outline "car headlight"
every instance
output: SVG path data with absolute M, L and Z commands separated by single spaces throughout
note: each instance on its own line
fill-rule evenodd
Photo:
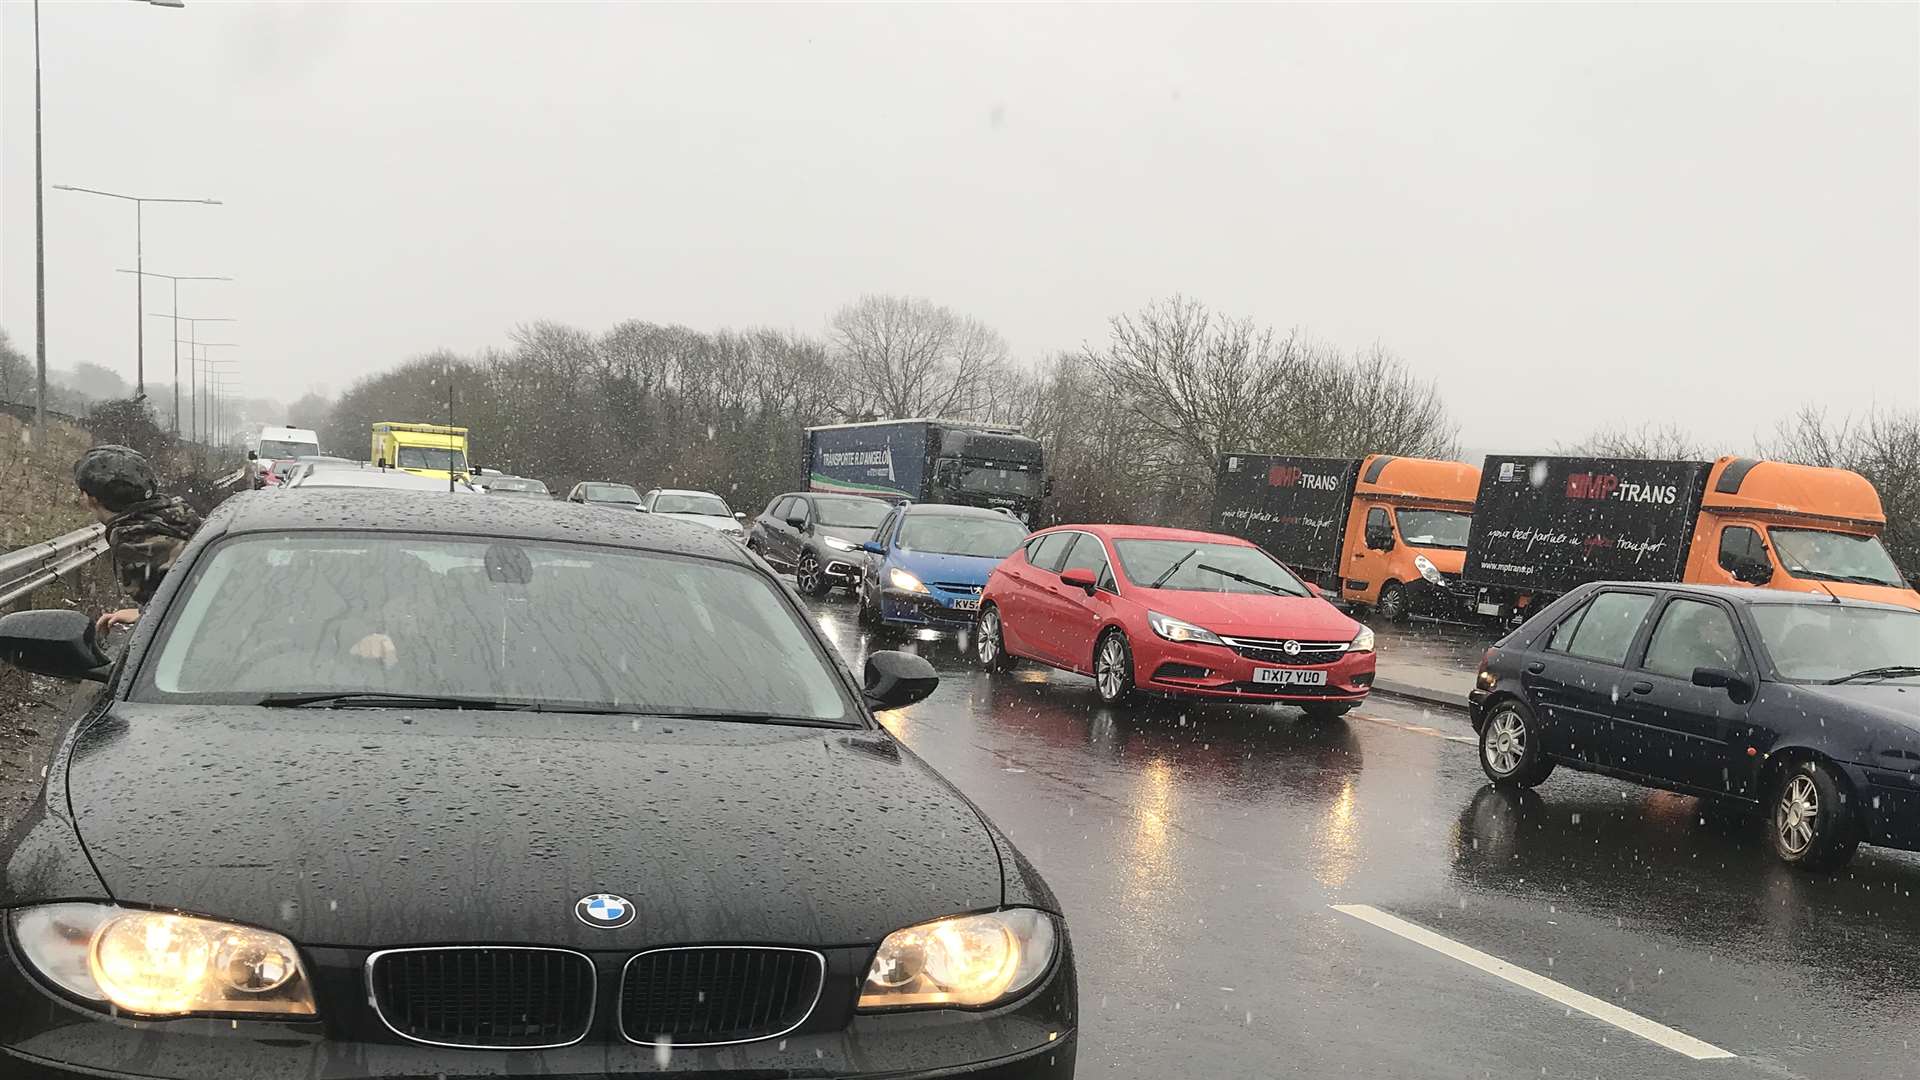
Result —
M 916 576 L 901 568 L 895 567 L 889 570 L 889 583 L 891 587 L 902 591 L 924 593 L 928 592 L 927 588 Z
M 1192 642 L 1224 645 L 1223 641 L 1214 633 L 1201 627 L 1157 612 L 1149 611 L 1148 618 L 1150 626 L 1155 633 L 1165 639 L 1178 642 Z
M 1373 652 L 1375 648 L 1375 634 L 1369 627 L 1362 625 L 1347 650 L 1351 653 L 1360 653 Z
M 1416 554 L 1413 560 L 1414 565 L 1424 580 L 1436 585 L 1445 585 L 1445 577 L 1425 555 Z
M 946 918 L 895 931 L 882 942 L 869 968 L 857 1005 L 862 1010 L 921 1007 L 980 1007 L 1003 1001 L 1028 989 L 1050 969 L 1057 949 L 1057 936 L 1052 917 L 1036 909 L 1018 908 L 995 912 Z
M 859 545 L 850 542 L 833 536 L 824 536 L 823 540 L 827 547 L 834 550 L 851 552 L 859 549 Z
M 76 996 L 126 1012 L 152 1016 L 182 1016 L 191 1014 L 313 1016 L 316 1011 L 310 985 L 294 945 L 280 934 L 205 918 L 92 903 L 62 903 L 18 909 L 10 914 L 12 933 L 28 963 L 45 978 Z

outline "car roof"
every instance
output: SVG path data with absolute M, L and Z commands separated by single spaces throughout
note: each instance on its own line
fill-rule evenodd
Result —
M 1018 520 L 997 509 L 971 506 L 931 503 L 917 503 L 905 505 L 905 513 L 914 516 L 941 516 L 1007 520 L 1019 524 Z
M 721 498 L 718 494 L 711 491 L 694 489 L 660 488 L 654 490 L 653 494 L 665 494 L 707 496 L 715 498 Z
M 1244 546 L 1254 546 L 1242 538 L 1226 534 L 1184 529 L 1152 526 L 1117 524 L 1070 524 L 1053 527 L 1046 531 L 1071 530 L 1090 532 L 1109 541 L 1129 539 L 1187 541 L 1192 542 L 1221 542 Z
M 1733 603 L 1750 604 L 1833 605 L 1837 602 L 1844 606 L 1867 607 L 1898 611 L 1909 611 L 1913 609 L 1898 605 L 1825 593 L 1745 586 L 1635 581 L 1601 581 L 1589 584 L 1591 590 L 1607 587 L 1658 589 L 1677 594 L 1719 598 Z
M 247 492 L 226 500 L 209 518 L 204 532 L 225 535 L 323 530 L 402 532 L 593 544 L 689 554 L 751 565 L 740 544 L 703 525 L 640 514 L 621 514 L 552 500 L 526 501 L 479 498 L 421 498 L 418 492 L 328 488 L 294 488 L 283 491 Z
M 326 488 L 379 489 L 447 492 L 451 490 L 445 481 L 400 470 L 368 468 L 313 468 L 310 463 L 297 477 L 293 488 Z

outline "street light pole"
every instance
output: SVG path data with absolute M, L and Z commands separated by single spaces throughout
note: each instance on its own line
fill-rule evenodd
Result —
M 197 358 L 191 349 L 192 340 L 197 334 L 197 323 L 202 321 L 213 322 L 235 322 L 239 320 L 228 317 L 182 317 L 177 314 L 177 279 L 175 285 L 175 307 L 173 313 L 148 313 L 149 317 L 170 318 L 174 326 L 174 355 L 175 359 L 174 378 L 175 417 L 174 432 L 176 437 L 181 433 L 178 421 L 179 404 L 178 383 L 178 344 L 190 344 L 189 362 L 191 378 L 193 382 L 189 400 L 193 415 L 192 425 L 193 441 L 198 442 L 198 370 L 195 365 Z M 180 321 L 188 322 L 190 329 L 190 339 L 184 342 L 177 337 L 177 328 Z
M 178 282 L 183 280 L 202 281 L 232 281 L 231 277 L 217 276 L 172 275 L 155 272 L 148 272 L 137 268 L 133 270 L 116 269 L 116 272 L 135 274 L 140 281 L 144 281 L 144 277 L 151 276 L 167 279 L 173 282 L 174 309 L 177 313 L 177 292 Z M 174 435 L 179 435 L 177 419 L 179 410 L 178 393 L 178 353 L 176 344 L 174 351 L 173 383 L 174 389 Z M 144 381 L 136 391 L 139 397 L 144 398 Z M 172 335 L 177 341 L 177 320 Z
M 217 199 L 137 197 L 119 193 L 68 185 L 54 185 L 54 189 L 89 194 L 134 202 L 136 210 L 136 269 L 132 272 L 137 275 L 136 302 L 136 398 L 144 398 L 144 301 L 143 290 L 145 273 L 143 269 L 143 207 L 146 202 L 222 205 Z

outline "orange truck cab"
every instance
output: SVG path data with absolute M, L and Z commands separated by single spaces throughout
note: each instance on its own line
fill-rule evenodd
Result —
M 1713 463 L 1704 488 L 1684 578 L 1691 583 L 1738 584 L 1834 594 L 1920 609 L 1920 594 L 1908 586 L 1879 538 L 1886 524 L 1879 495 L 1868 480 L 1853 471 L 1724 456 Z
M 1484 464 L 1462 576 L 1473 591 L 1475 614 L 1517 620 L 1583 583 L 1604 580 L 1740 585 L 1820 592 L 1920 609 L 1920 594 L 1908 586 L 1879 538 L 1886 520 L 1878 495 L 1866 479 L 1851 471 L 1729 456 L 1710 462 L 1495 454 Z
M 1467 614 L 1472 596 L 1459 585 L 1480 481 L 1480 468 L 1463 463 L 1372 454 L 1362 461 L 1347 515 L 1339 586 L 1343 599 L 1373 607 L 1381 618 L 1399 622 L 1412 614 L 1452 617 Z

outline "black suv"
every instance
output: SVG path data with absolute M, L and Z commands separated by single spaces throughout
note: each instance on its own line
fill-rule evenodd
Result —
M 1704 798 L 1722 808 L 1766 813 L 1768 839 L 1782 861 L 1812 868 L 1846 863 L 1860 842 L 1920 850 L 1920 612 L 1890 605 L 1781 590 L 1604 582 L 1582 586 L 1554 603 L 1488 650 L 1469 698 L 1483 769 L 1496 786 L 1536 787 L 1560 764 Z
M 809 492 L 792 492 L 775 496 L 755 521 L 747 539 L 748 546 L 775 567 L 793 571 L 799 590 L 811 596 L 823 596 L 835 587 L 857 588 L 866 556 L 862 549 L 893 504 L 865 496 Z

